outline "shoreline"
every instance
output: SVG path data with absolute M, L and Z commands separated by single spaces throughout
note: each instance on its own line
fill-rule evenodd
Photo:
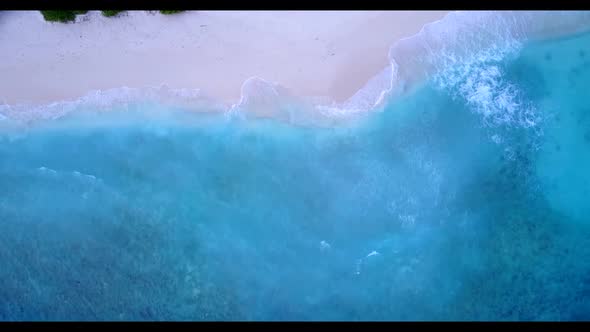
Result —
M 171 16 L 141 11 L 131 11 L 118 17 L 106 18 L 98 10 L 79 16 L 75 24 L 46 23 L 38 11 L 14 11 L 0 13 L 0 48 L 4 54 L 0 69 L 4 79 L 0 82 L 0 102 L 10 105 L 19 104 L 43 104 L 80 98 L 92 92 L 121 88 L 139 89 L 166 86 L 172 89 L 193 89 L 210 98 L 232 105 L 240 100 L 244 83 L 255 76 L 282 87 L 296 97 L 328 98 L 336 102 L 343 102 L 352 96 L 377 74 L 389 65 L 388 50 L 397 41 L 415 35 L 426 24 L 443 18 L 448 12 L 439 11 L 327 12 L 322 11 L 276 12 L 190 11 Z
M 383 109 L 384 102 L 411 93 L 430 78 L 441 88 L 457 85 L 467 75 L 477 79 L 479 66 L 516 54 L 525 42 L 557 38 L 590 31 L 590 12 L 448 12 L 440 19 L 426 23 L 414 34 L 399 37 L 387 48 L 388 52 L 366 52 L 375 59 L 384 56 L 386 64 L 377 68 L 377 73 L 366 73 L 366 78 L 353 70 L 353 79 L 342 81 L 340 86 L 353 86 L 352 94 L 339 99 L 329 94 L 302 93 L 283 81 L 272 80 L 262 75 L 245 75 L 242 82 L 240 75 L 253 67 L 245 67 L 238 71 L 223 61 L 218 61 L 212 69 L 207 67 L 210 63 L 197 56 L 184 62 L 175 60 L 163 53 L 169 46 L 177 51 L 187 44 L 187 32 L 192 37 L 192 30 L 185 28 L 201 23 L 192 16 L 222 15 L 224 20 L 236 23 L 241 30 L 248 26 L 240 18 L 252 23 L 285 22 L 284 17 L 272 17 L 270 21 L 260 20 L 266 15 L 267 19 L 277 12 L 191 12 L 177 23 L 164 15 L 137 11 L 115 19 L 126 19 L 116 25 L 98 11 L 79 16 L 76 23 L 93 33 L 98 33 L 97 38 L 82 34 L 71 24 L 52 24 L 44 22 L 40 12 L 0 12 L 0 33 L 20 27 L 25 36 L 33 40 L 41 38 L 47 29 L 60 38 L 38 44 L 26 43 L 26 38 L 15 40 L 15 34 L 0 34 L 0 45 L 21 46 L 29 57 L 37 56 L 38 62 L 19 62 L 19 53 L 0 48 L 10 55 L 0 66 L 0 74 L 10 79 L 0 81 L 0 120 L 11 119 L 26 123 L 38 120 L 58 118 L 82 106 L 105 108 L 152 101 L 202 112 L 238 112 L 256 117 L 270 117 L 285 121 L 332 125 L 371 110 Z M 304 90 L 319 86 L 335 88 L 325 84 L 339 75 L 318 75 L 327 72 L 338 74 L 339 57 L 326 57 L 323 63 L 310 56 L 302 58 L 288 54 L 293 59 L 299 59 L 317 69 L 289 77 Z M 248 50 L 256 49 L 274 56 L 295 45 L 287 36 L 302 38 L 319 33 L 308 25 L 285 34 L 285 28 L 271 38 L 257 41 Z M 332 24 L 344 21 L 341 12 L 278 12 L 293 21 L 332 15 Z M 205 34 L 196 47 L 217 45 L 215 51 L 240 48 L 248 39 L 229 45 L 218 35 Z M 48 52 L 61 53 L 61 67 L 67 69 L 58 80 L 47 74 L 55 74 L 55 64 L 41 61 Z M 274 74 L 287 78 L 295 66 L 272 60 L 264 69 L 275 69 Z M 65 61 L 76 57 L 76 53 L 67 54 L 62 46 L 76 45 L 76 35 L 81 39 L 86 51 L 93 50 L 86 58 L 81 50 L 76 61 Z M 368 12 L 348 12 L 345 24 L 366 20 Z M 222 29 L 226 37 L 231 38 L 265 32 L 249 30 L 228 32 Z M 126 79 L 135 79 L 139 84 L 122 84 L 88 88 L 88 84 L 119 82 Z M 350 36 L 322 21 L 315 20 L 316 28 Z M 172 74 L 173 83 L 148 80 L 160 74 Z M 211 92 L 216 85 L 220 92 L 237 91 L 232 98 L 224 98 Z M 262 58 L 243 57 L 243 53 L 228 53 L 238 60 L 266 60 Z M 367 59 L 362 55 L 344 68 L 344 72 Z M 202 86 L 178 83 L 188 78 L 202 82 Z M 210 75 L 194 76 L 193 70 L 198 67 Z M 382 44 L 383 29 L 377 35 L 370 35 Z M 358 45 L 349 40 L 344 45 L 358 50 Z M 129 34 L 143 36 L 130 44 Z M 196 53 L 210 60 L 213 52 Z M 24 23 L 31 24 L 38 29 L 23 30 Z M 123 52 L 112 45 L 125 45 Z M 183 34 L 179 32 L 179 25 L 185 27 Z M 316 47 L 309 51 L 326 50 Z M 228 75 L 218 75 L 216 70 L 220 71 Z M 156 28 L 171 27 L 167 31 Z M 62 79 L 69 74 L 73 79 Z

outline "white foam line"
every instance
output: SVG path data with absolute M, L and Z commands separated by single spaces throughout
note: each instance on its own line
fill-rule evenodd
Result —
M 39 167 L 38 170 L 44 173 L 56 174 L 58 173 L 54 170 L 43 166 L 41 167 Z

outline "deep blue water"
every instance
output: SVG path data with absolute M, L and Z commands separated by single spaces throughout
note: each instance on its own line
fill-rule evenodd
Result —
M 349 125 L 330 128 L 303 127 L 272 120 L 244 120 L 216 115 L 204 115 L 147 103 L 105 113 L 76 112 L 58 120 L 41 122 L 27 129 L 3 130 L 0 136 L 0 320 L 590 320 L 590 97 L 590 34 L 571 38 L 531 43 L 514 55 L 477 63 L 469 68 L 449 68 L 464 74 L 452 82 L 442 73 L 408 96 L 391 100 L 382 112 L 375 112 Z

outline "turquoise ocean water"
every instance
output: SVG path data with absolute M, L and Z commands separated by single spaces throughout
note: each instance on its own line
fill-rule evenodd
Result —
M 14 127 L 6 115 L 0 126 L 0 320 L 590 320 L 590 34 L 578 35 L 525 43 L 516 52 L 448 67 L 405 96 L 387 99 L 381 111 L 370 112 L 347 124 L 330 127 L 301 126 L 270 119 L 244 119 L 239 116 L 197 113 L 162 103 L 139 102 L 97 113 L 89 106 L 55 120 L 40 121 L 25 127 Z

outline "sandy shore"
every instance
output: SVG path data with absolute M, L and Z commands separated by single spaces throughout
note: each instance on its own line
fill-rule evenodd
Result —
M 129 12 L 120 17 L 105 18 L 98 12 L 91 12 L 74 24 L 53 24 L 44 21 L 38 11 L 18 12 L 5 11 L 0 13 L 0 102 L 15 104 L 27 102 L 40 103 L 77 98 L 91 91 L 122 87 L 140 88 L 165 84 L 172 88 L 196 88 L 210 96 L 229 103 L 239 101 L 241 85 L 250 77 L 257 76 L 288 88 L 294 95 L 309 96 L 326 96 L 338 101 L 346 100 L 389 63 L 387 57 L 389 48 L 395 41 L 416 34 L 424 24 L 441 19 L 447 13 L 440 11 L 346 11 L 334 12 L 324 11 L 272 12 L 197 11 L 168 16 L 141 11 Z

